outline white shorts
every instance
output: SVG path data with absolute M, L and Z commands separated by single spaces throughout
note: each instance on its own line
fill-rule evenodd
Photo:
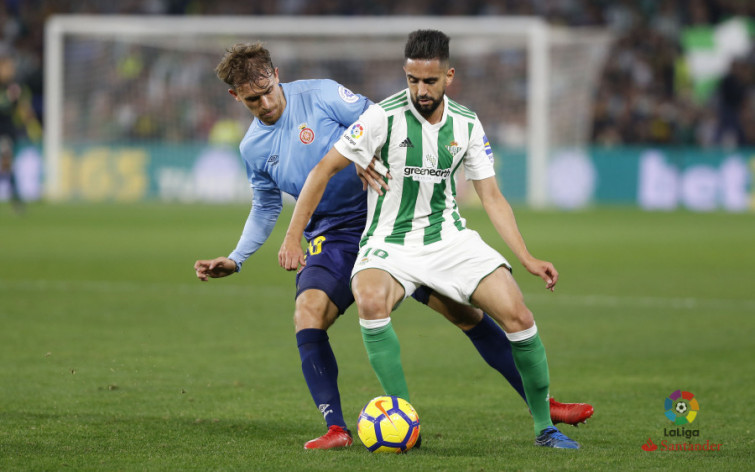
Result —
M 359 272 L 366 269 L 379 269 L 388 273 L 402 285 L 405 291 L 404 298 L 410 296 L 420 286 L 424 285 L 458 302 L 469 305 L 471 297 L 481 281 L 499 267 L 504 266 L 511 271 L 511 266 L 503 256 L 484 242 L 476 231 L 465 229 L 453 238 L 436 242 L 425 246 L 406 246 L 380 242 L 368 242 L 360 251 L 351 274 L 352 279 Z

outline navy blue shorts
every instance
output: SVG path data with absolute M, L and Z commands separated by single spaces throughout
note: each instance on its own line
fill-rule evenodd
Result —
M 297 288 L 296 296 L 308 289 L 318 289 L 323 291 L 338 308 L 341 315 L 355 301 L 350 286 L 351 272 L 358 254 L 362 230 L 348 229 L 339 229 L 326 232 L 313 238 L 309 243 L 306 256 L 306 266 L 297 274 L 296 281 Z
M 323 291 L 338 308 L 340 314 L 344 313 L 354 302 L 354 298 L 350 285 L 351 272 L 359 251 L 359 243 L 362 234 L 362 230 L 340 229 L 324 233 L 312 239 L 309 243 L 306 256 L 306 266 L 297 274 L 296 281 L 297 290 L 296 297 L 307 289 L 318 289 Z M 411 295 L 418 301 L 424 304 L 428 303 L 431 289 L 422 285 Z

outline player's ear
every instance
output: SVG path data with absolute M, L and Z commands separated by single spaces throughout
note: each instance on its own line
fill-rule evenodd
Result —
M 232 89 L 228 89 L 229 94 L 231 94 L 234 98 L 237 101 L 241 101 L 238 95 L 235 90 L 231 88 Z
M 452 67 L 447 70 L 446 75 L 446 87 L 450 86 L 453 81 L 455 74 L 455 69 Z

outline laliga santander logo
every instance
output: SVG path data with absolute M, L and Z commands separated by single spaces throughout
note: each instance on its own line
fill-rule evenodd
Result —
M 686 391 L 676 390 L 665 399 L 664 407 L 666 416 L 670 421 L 676 425 L 685 425 L 694 421 L 699 410 L 699 405 L 693 394 Z
M 643 444 L 641 447 L 644 451 L 651 452 L 658 450 L 658 446 L 653 442 L 651 438 L 648 438 L 648 439 L 647 443 Z
M 350 128 L 349 133 L 350 131 L 350 136 L 354 139 L 359 139 L 363 134 L 364 130 L 363 126 L 359 123 L 356 123 Z
M 705 452 L 720 451 L 724 444 L 709 440 L 700 439 L 700 429 L 688 429 L 683 426 L 670 429 L 664 428 L 663 433 L 664 438 L 656 444 L 650 436 L 641 447 L 642 451 L 651 452 L 655 451 L 668 452 Z M 664 404 L 666 417 L 676 426 L 686 425 L 694 421 L 699 410 L 699 404 L 692 393 L 680 390 L 676 390 L 666 397 Z

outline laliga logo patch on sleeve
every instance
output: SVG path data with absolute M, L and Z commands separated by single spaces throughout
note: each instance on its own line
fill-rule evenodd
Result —
M 357 139 L 361 138 L 364 132 L 364 128 L 362 124 L 358 122 L 354 124 L 350 128 L 349 132 L 351 137 L 356 140 Z
M 359 97 L 348 89 L 341 85 L 339 85 L 338 90 L 339 95 L 344 102 L 349 103 L 354 103 L 359 100 Z
M 356 122 L 347 129 L 343 134 L 341 139 L 346 142 L 353 146 L 357 146 L 357 140 L 363 136 L 364 130 L 364 126 L 360 122 Z

